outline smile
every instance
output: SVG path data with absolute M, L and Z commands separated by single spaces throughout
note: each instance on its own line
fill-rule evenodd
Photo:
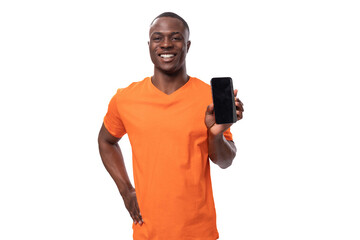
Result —
M 162 58 L 166 59 L 175 57 L 175 54 L 160 54 L 159 56 Z

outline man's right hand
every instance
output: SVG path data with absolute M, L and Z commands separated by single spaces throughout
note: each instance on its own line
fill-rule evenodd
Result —
M 135 189 L 131 189 L 128 193 L 122 195 L 125 205 L 133 220 L 135 225 L 136 224 L 139 223 L 140 225 L 140 227 L 143 223 L 143 220 L 140 211 L 139 206 L 137 200 Z

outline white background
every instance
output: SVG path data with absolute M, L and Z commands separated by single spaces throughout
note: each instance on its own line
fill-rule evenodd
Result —
M 48 1 L 4 1 L 0 2 L 0 122 L 0 239 L 8 240 L 17 239 L 132 239 L 131 219 L 113 182 L 103 166 L 97 149 L 97 135 L 110 99 L 118 88 L 151 75 L 153 70 L 147 48 L 148 26 L 155 16 L 165 11 L 174 11 L 186 19 L 190 27 L 192 44 L 187 59 L 188 73 L 207 82 L 214 76 L 231 76 L 245 107 L 244 119 L 231 127 L 239 152 L 231 167 L 223 170 L 212 164 L 212 177 L 220 240 L 309 239 L 360 239 L 360 157 L 359 98 L 360 62 L 360 9 L 356 1 L 322 1 L 318 0 L 286 1 L 140 1 L 82 1 L 78 0 Z M 121 143 L 131 178 L 131 149 L 125 138 Z

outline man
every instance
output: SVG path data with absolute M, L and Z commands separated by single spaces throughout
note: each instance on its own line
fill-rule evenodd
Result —
M 210 86 L 200 80 L 187 75 L 185 59 L 190 46 L 188 25 L 179 15 L 167 12 L 156 17 L 150 27 L 148 44 L 151 58 L 154 65 L 154 75 L 132 84 L 125 88 L 119 89 L 111 101 L 98 137 L 100 154 L 104 164 L 117 186 L 133 221 L 134 240 L 183 240 L 214 240 L 219 237 L 216 225 L 216 217 L 210 177 L 209 157 L 216 164 L 223 168 L 230 166 L 236 154 L 236 148 L 229 129 L 231 124 L 216 124 Z M 130 182 L 118 142 L 126 132 L 128 135 L 132 149 L 135 189 Z M 242 102 L 235 98 L 238 120 L 242 118 Z M 233 91 L 236 97 L 237 91 Z

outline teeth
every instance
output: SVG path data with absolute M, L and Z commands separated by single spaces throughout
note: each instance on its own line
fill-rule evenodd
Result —
M 170 58 L 176 56 L 173 54 L 161 54 L 160 57 L 165 58 Z

